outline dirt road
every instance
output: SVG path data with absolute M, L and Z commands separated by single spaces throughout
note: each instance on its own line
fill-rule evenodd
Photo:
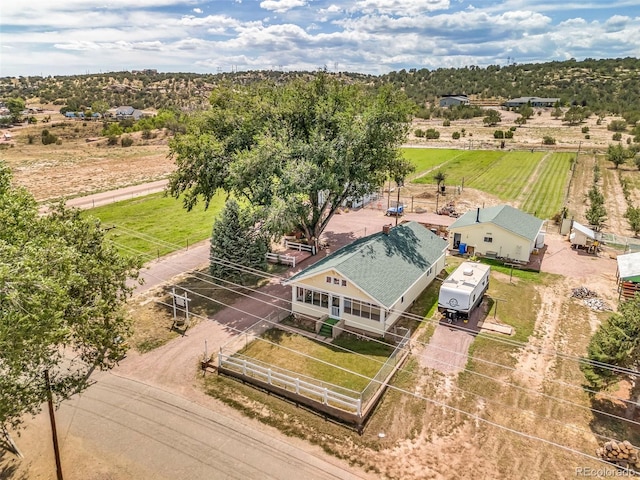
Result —
M 208 404 L 200 404 L 143 383 L 109 373 L 101 373 L 95 377 L 96 383 L 82 394 L 63 404 L 56 414 L 64 477 L 68 480 L 115 480 L 134 479 L 209 480 L 214 478 L 237 479 L 287 479 L 299 477 L 322 480 L 371 478 L 353 472 L 347 465 L 324 454 L 320 449 L 286 438 L 248 419 L 228 414 L 210 399 Z M 55 479 L 55 465 L 52 453 L 47 414 L 40 414 L 18 440 L 26 457 L 24 462 L 32 465 L 27 474 L 29 479 Z

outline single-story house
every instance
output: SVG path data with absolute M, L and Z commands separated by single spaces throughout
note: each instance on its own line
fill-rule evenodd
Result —
M 474 209 L 467 212 L 456 220 L 449 228 L 449 248 L 464 253 L 503 258 L 523 262 L 528 262 L 531 254 L 536 248 L 542 248 L 544 244 L 543 220 L 508 205 L 500 205 L 491 207 Z
M 135 109 L 131 106 L 122 106 L 117 108 L 116 107 L 115 115 L 117 120 L 122 120 L 129 119 L 138 120 L 143 117 L 143 111 Z
M 601 242 L 601 233 L 593 231 L 593 230 L 573 220 L 569 239 L 573 248 L 580 247 L 590 249 L 596 248 Z
M 467 95 L 445 95 L 440 99 L 439 104 L 441 108 L 462 105 L 469 105 L 469 100 Z
M 617 279 L 619 295 L 628 299 L 633 297 L 636 293 L 640 292 L 640 252 L 616 256 L 617 258 Z
M 444 267 L 447 243 L 417 222 L 409 222 L 393 227 L 387 224 L 382 231 L 357 240 L 298 273 L 284 283 L 292 286 L 292 312 L 318 319 L 325 317 L 344 322 L 344 328 L 355 332 L 382 336 L 391 328 L 401 315 L 433 280 Z
M 517 108 L 521 107 L 525 105 L 530 105 L 533 107 L 553 107 L 559 102 L 560 98 L 546 98 L 531 96 L 526 97 L 520 97 L 508 100 L 504 104 L 505 107 L 513 108 Z

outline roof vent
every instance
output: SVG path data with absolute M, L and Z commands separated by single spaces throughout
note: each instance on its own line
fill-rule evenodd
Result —
M 466 268 L 463 270 L 463 274 L 466 276 L 472 276 L 473 274 L 473 269 L 471 268 Z
M 390 231 L 392 228 L 392 224 L 385 224 L 387 225 L 383 225 L 383 230 L 382 230 L 384 234 L 389 235 Z

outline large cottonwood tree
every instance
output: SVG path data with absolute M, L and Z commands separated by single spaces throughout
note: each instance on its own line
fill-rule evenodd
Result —
M 36 414 L 47 399 L 44 372 L 49 371 L 51 387 L 60 401 L 87 386 L 87 375 L 93 368 L 106 369 L 112 367 L 126 350 L 124 342 L 130 330 L 130 322 L 122 305 L 132 291 L 126 281 L 137 278 L 138 260 L 121 256 L 115 248 L 106 241 L 99 221 L 60 206 L 45 217 L 39 214 L 36 202 L 26 190 L 13 187 L 8 167 L 0 160 L 0 428 L 4 433 L 8 427 L 19 427 L 24 414 Z
M 177 136 L 169 145 L 178 167 L 170 182 L 169 191 L 176 198 L 184 194 L 185 205 L 189 210 L 201 199 L 207 204 L 219 189 L 233 193 L 238 199 L 246 199 L 260 216 L 266 229 L 275 236 L 296 228 L 301 230 L 309 241 L 318 238 L 337 209 L 348 198 L 358 198 L 379 188 L 389 176 L 395 179 L 398 170 L 406 169 L 399 148 L 408 132 L 412 109 L 404 94 L 389 87 L 373 91 L 362 86 L 344 83 L 323 74 L 310 81 L 301 80 L 282 85 L 262 84 L 247 87 L 233 86 L 217 88 L 211 98 L 211 109 L 191 117 L 186 134 Z

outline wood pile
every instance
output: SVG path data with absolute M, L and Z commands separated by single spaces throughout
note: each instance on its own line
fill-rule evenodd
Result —
M 617 466 L 618 467 L 631 470 L 635 472 L 640 472 L 640 454 L 637 448 L 632 445 L 629 441 L 619 442 L 612 440 L 605 443 L 603 447 L 598 448 L 595 454 L 604 460 Z

